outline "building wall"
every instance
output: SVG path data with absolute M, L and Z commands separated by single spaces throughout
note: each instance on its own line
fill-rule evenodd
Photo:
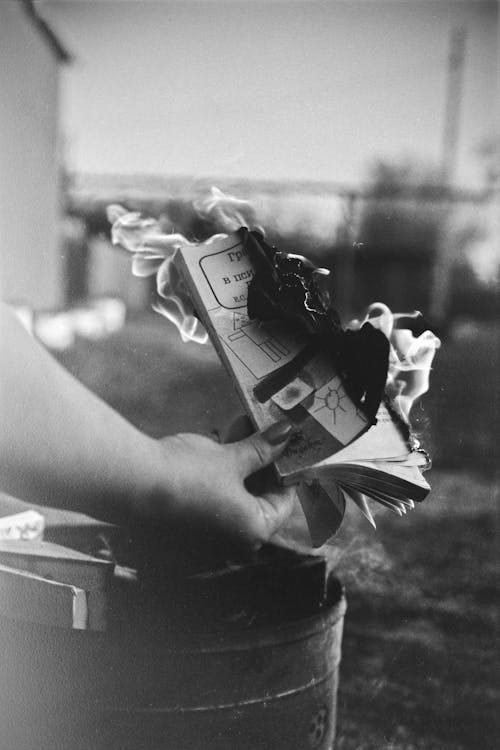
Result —
M 60 180 L 58 154 L 58 62 L 53 51 L 26 15 L 20 3 L 15 0 L 1 0 L 0 5 L 0 278 L 0 293 L 8 302 L 28 304 L 36 310 L 55 308 L 63 302 L 63 266 L 59 244 Z

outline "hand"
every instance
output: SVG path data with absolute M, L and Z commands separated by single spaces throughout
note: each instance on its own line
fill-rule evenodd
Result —
M 162 548 L 169 557 L 174 553 L 178 561 L 189 557 L 192 564 L 195 560 L 229 559 L 232 555 L 257 548 L 269 539 L 283 524 L 292 510 L 295 495 L 293 488 L 280 488 L 275 480 L 266 482 L 265 490 L 256 495 L 248 489 L 247 478 L 263 469 L 277 459 L 284 449 L 292 426 L 287 422 L 278 422 L 263 433 L 256 433 L 242 440 L 222 445 L 204 436 L 193 434 L 179 434 L 155 442 L 157 452 L 155 462 L 160 468 L 156 490 L 141 509 L 141 521 L 157 531 Z

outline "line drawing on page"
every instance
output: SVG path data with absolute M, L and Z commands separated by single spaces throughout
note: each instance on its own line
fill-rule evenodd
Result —
M 315 414 L 319 411 L 325 408 L 332 412 L 333 423 L 337 425 L 337 414 L 339 410 L 347 414 L 347 410 L 342 403 L 342 401 L 348 398 L 342 386 L 336 387 L 332 387 L 328 385 L 325 392 L 321 396 L 317 393 L 315 397 L 321 404 L 314 410 L 313 414 Z
M 224 342 L 233 353 L 257 379 L 262 378 L 292 358 L 295 353 L 286 341 L 277 336 L 275 331 L 270 330 L 263 325 L 250 320 L 246 315 L 235 312 L 233 316 L 233 331 L 224 337 Z
M 304 346 L 304 341 L 294 334 L 287 333 L 278 321 L 271 321 L 264 324 L 256 320 L 250 319 L 246 313 L 241 311 L 234 311 L 230 312 L 222 306 L 218 305 L 207 309 L 212 324 L 221 342 L 248 370 L 258 380 L 266 376 L 293 359 Z

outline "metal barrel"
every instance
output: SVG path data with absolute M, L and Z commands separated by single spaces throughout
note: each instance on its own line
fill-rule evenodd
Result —
M 7 698 L 9 725 L 3 723 L 4 738 L 13 737 L 4 750 L 42 750 L 46 747 L 73 750 L 282 750 L 332 749 L 336 725 L 336 701 L 345 599 L 339 581 L 328 574 L 321 558 L 292 557 L 278 563 L 274 560 L 181 582 L 175 596 L 155 581 L 138 590 L 129 588 L 114 600 L 110 628 L 107 632 L 65 631 L 22 623 L 0 630 L 1 653 L 10 655 L 3 674 L 4 706 Z
M 111 707 L 106 716 L 106 747 L 118 750 L 304 750 L 310 748 L 329 750 L 333 747 L 336 727 L 336 703 L 343 622 L 346 605 L 341 585 L 334 576 L 327 576 L 324 559 L 292 556 L 284 562 L 243 567 L 220 576 L 198 580 L 184 601 L 183 612 L 189 611 L 189 602 L 196 602 L 197 622 L 187 627 L 182 635 L 165 638 L 157 624 L 139 644 L 134 626 L 135 668 L 121 677 L 123 705 Z M 185 626 L 186 614 L 180 619 Z

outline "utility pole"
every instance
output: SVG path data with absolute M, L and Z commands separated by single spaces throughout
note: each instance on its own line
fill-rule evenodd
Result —
M 448 63 L 446 95 L 442 147 L 441 176 L 442 184 L 448 186 L 453 179 L 455 171 L 459 133 L 460 119 L 463 90 L 464 70 L 466 39 L 466 32 L 464 28 L 456 28 L 451 33 Z
M 464 28 L 456 28 L 451 33 L 448 59 L 441 160 L 441 184 L 446 189 L 451 187 L 455 176 L 460 126 L 460 119 L 463 94 L 465 56 L 466 42 L 466 32 Z M 443 325 L 446 321 L 449 303 L 454 249 L 451 245 L 450 227 L 453 210 L 447 189 L 444 194 L 445 204 L 442 209 L 441 228 L 435 253 L 430 304 L 430 315 L 432 320 L 439 325 Z

